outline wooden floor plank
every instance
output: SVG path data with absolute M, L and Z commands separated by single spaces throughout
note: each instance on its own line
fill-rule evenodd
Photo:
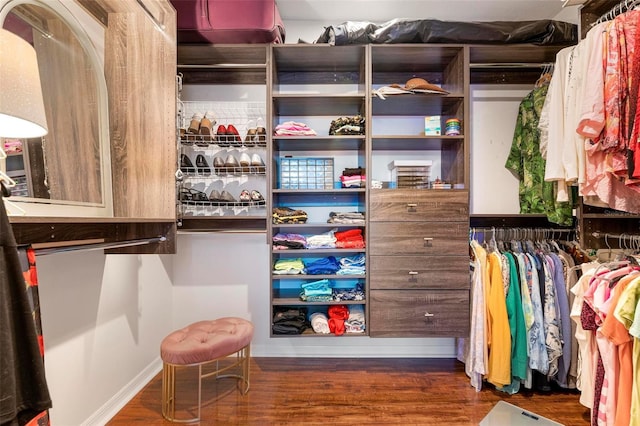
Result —
M 353 425 L 477 425 L 500 399 L 568 426 L 583 426 L 589 424 L 589 410 L 579 404 L 579 393 L 555 389 L 551 392 L 524 391 L 512 396 L 487 386 L 479 393 L 472 388 L 464 371 L 464 365 L 453 359 L 341 358 L 251 358 L 251 388 L 247 395 L 239 394 L 234 379 L 207 379 L 203 385 L 202 425 Z M 161 413 L 161 375 L 158 375 L 108 423 L 109 426 L 154 425 L 168 425 L 175 424 L 163 419 Z M 193 374 L 184 371 L 178 378 L 179 409 L 188 410 L 197 395 L 197 383 Z M 180 411 L 182 415 L 189 416 L 195 412 Z

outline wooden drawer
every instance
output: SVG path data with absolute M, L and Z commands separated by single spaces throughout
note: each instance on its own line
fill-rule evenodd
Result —
M 468 337 L 470 320 L 469 313 L 469 291 L 463 290 L 371 290 L 370 295 L 370 309 L 369 332 L 371 337 Z
M 412 221 L 436 221 L 440 222 L 455 221 L 469 222 L 469 198 L 468 191 L 462 190 L 430 190 L 398 189 L 382 190 L 371 190 L 370 195 L 370 207 L 368 211 L 370 221 L 397 221 L 401 222 Z
M 369 228 L 369 253 L 375 255 L 397 255 L 412 254 L 457 255 L 468 256 L 469 248 L 469 226 L 467 222 L 371 222 Z
M 369 260 L 370 282 L 369 289 L 470 289 L 469 256 L 370 256 Z

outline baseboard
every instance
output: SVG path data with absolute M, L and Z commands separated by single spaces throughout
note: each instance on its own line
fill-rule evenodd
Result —
M 100 408 L 86 420 L 82 424 L 82 426 L 96 426 L 105 425 L 111 419 L 132 399 L 162 370 L 162 362 L 159 356 L 133 379 L 111 398 Z
M 455 339 L 446 338 L 418 339 L 371 339 L 352 337 L 302 337 L 294 338 L 278 337 L 278 339 L 288 339 L 290 344 L 280 344 L 276 345 L 262 342 L 252 342 L 250 355 L 258 357 L 319 357 L 338 358 L 342 357 L 373 358 L 456 358 L 456 352 Z M 330 343 L 336 343 L 335 340 L 339 340 L 339 347 L 329 346 Z

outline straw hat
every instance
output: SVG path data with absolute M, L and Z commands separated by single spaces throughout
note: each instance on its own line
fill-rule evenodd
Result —
M 440 93 L 448 93 L 447 91 L 435 85 L 428 82 L 422 78 L 410 78 L 405 84 L 404 89 L 407 90 L 414 91 L 425 90 L 432 91 Z

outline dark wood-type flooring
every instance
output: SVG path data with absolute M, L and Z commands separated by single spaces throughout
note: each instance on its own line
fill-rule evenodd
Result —
M 566 425 L 589 425 L 589 411 L 578 402 L 579 394 L 574 391 L 555 390 L 547 393 L 528 391 L 512 395 L 497 391 L 487 384 L 479 394 L 472 388 L 464 370 L 464 365 L 453 359 L 341 358 L 251 358 L 251 390 L 244 396 L 238 393 L 236 379 L 205 379 L 203 386 L 203 404 L 201 425 L 358 425 L 477 425 L 500 399 Z M 159 374 L 109 422 L 108 426 L 131 425 L 168 425 L 175 424 L 163 419 L 161 412 L 161 374 Z M 183 381 L 178 383 L 179 397 L 187 404 L 186 397 L 196 402 L 197 388 L 195 376 L 188 377 L 189 373 L 183 373 Z M 196 411 L 179 413 L 188 416 Z

